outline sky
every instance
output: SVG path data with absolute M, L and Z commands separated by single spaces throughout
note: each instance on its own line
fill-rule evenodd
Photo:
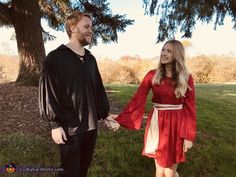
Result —
M 126 55 L 133 56 L 137 55 L 144 58 L 152 58 L 158 56 L 163 45 L 163 43 L 156 44 L 158 20 L 156 16 L 151 17 L 144 14 L 143 1 L 141 0 L 134 0 L 130 1 L 124 0 L 109 0 L 111 9 L 113 14 L 126 14 L 126 18 L 135 20 L 134 25 L 131 25 L 126 28 L 126 32 L 122 33 L 118 33 L 118 43 L 103 44 L 99 41 L 98 46 L 93 46 L 90 50 L 95 56 L 97 58 L 106 58 L 117 59 Z M 233 25 L 230 17 L 226 17 L 224 26 L 218 26 L 216 31 L 214 28 L 214 23 L 205 24 L 197 23 L 191 39 L 181 38 L 182 34 L 177 32 L 176 39 L 181 40 L 189 40 L 192 45 L 186 52 L 188 56 L 194 56 L 203 54 L 208 55 L 223 55 L 236 56 L 236 31 L 232 29 Z M 6 47 L 5 48 L 0 46 L 0 52 L 3 53 L 17 54 L 16 41 L 10 40 L 11 36 L 15 29 L 0 28 L 0 32 L 1 36 L 0 40 L 0 44 L 6 44 L 10 51 L 4 51 Z M 47 53 L 54 49 L 63 43 L 66 44 L 69 40 L 65 32 L 57 31 L 50 29 L 45 22 L 42 22 L 44 29 L 57 37 L 54 41 L 46 42 L 45 47 Z

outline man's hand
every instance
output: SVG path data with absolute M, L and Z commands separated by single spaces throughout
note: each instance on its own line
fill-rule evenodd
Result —
M 184 139 L 183 147 L 183 151 L 186 152 L 190 149 L 192 148 L 193 144 L 193 142 L 188 140 Z
M 64 139 L 65 141 L 67 140 L 65 132 L 63 128 L 61 127 L 54 129 L 51 130 L 51 133 L 53 141 L 57 144 L 65 144 Z
M 104 123 L 109 130 L 116 131 L 119 129 L 120 125 L 115 119 L 117 116 L 117 115 L 112 114 L 108 116 L 104 121 Z

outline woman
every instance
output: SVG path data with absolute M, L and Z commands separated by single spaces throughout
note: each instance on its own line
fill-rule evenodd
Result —
M 153 94 L 152 100 L 153 104 L 153 108 L 149 114 L 144 139 L 144 146 L 142 154 L 146 156 L 154 159 L 156 168 L 156 177 L 176 177 L 179 175 L 176 171 L 178 164 L 185 161 L 185 153 L 192 147 L 196 132 L 196 118 L 195 101 L 194 84 L 192 76 L 188 72 L 185 63 L 184 48 L 180 41 L 174 40 L 170 40 L 165 43 L 161 51 L 160 61 L 156 70 L 152 70 L 147 73 L 137 91 L 122 113 L 115 119 L 119 124 L 129 129 L 140 129 L 147 97 L 150 89 L 152 90 Z

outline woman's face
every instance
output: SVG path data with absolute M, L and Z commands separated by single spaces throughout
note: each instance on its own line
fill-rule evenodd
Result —
M 161 51 L 161 56 L 160 58 L 161 64 L 169 64 L 173 63 L 174 59 L 173 58 L 173 45 L 169 43 L 166 43 L 163 47 Z

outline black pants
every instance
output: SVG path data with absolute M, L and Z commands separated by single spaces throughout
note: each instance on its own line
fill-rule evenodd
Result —
M 63 172 L 59 172 L 58 177 L 87 177 L 87 173 L 92 160 L 92 156 L 94 151 L 97 135 L 97 130 L 92 130 L 79 135 L 76 135 L 67 137 L 67 139 L 66 144 L 59 144 L 61 156 L 61 166 L 64 170 Z

